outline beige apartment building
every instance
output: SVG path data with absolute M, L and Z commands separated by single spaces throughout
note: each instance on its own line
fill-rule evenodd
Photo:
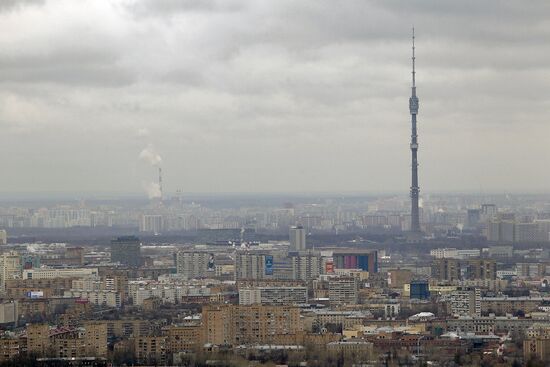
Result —
M 286 306 L 238 305 L 209 305 L 202 308 L 202 319 L 204 331 L 205 343 L 218 344 L 230 344 L 237 345 L 255 343 L 266 344 L 281 340 L 288 336 L 289 340 L 295 340 L 295 335 L 303 331 L 303 327 L 300 318 L 300 309 L 296 307 Z

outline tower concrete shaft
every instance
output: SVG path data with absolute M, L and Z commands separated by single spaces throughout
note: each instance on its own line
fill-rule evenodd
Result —
M 415 67 L 415 38 L 414 29 L 413 27 L 412 38 L 412 94 L 409 100 L 409 108 L 411 116 L 412 129 L 410 146 L 411 150 L 412 164 L 411 163 L 412 175 L 412 180 L 410 189 L 411 201 L 411 232 L 421 232 L 419 213 L 419 192 L 420 190 L 418 180 L 418 160 L 417 156 L 418 148 L 417 121 L 417 116 L 419 105 L 419 101 L 416 95 L 416 87 L 415 80 L 416 76 Z

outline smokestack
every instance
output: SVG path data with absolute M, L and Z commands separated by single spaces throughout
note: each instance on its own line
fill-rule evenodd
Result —
M 159 175 L 158 182 L 160 194 L 160 198 L 159 199 L 161 203 L 163 199 L 163 194 L 162 177 L 162 168 L 160 167 L 158 167 L 158 173 Z

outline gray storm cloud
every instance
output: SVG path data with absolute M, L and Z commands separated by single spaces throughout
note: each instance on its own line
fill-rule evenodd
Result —
M 550 173 L 538 163 L 550 160 L 548 145 L 550 100 L 547 91 L 550 80 L 550 53 L 546 44 L 550 34 L 550 2 L 540 0 L 518 1 L 351 0 L 337 3 L 331 0 L 122 0 L 106 1 L 86 0 L 0 1 L 0 156 L 11 157 L 2 162 L 2 189 L 6 191 L 143 191 L 142 178 L 128 162 L 142 161 L 154 167 L 163 161 L 153 146 L 143 146 L 152 140 L 168 159 L 161 165 L 171 174 L 162 190 L 168 192 L 184 186 L 189 192 L 304 191 L 397 191 L 406 195 L 409 187 L 409 160 L 410 28 L 414 24 L 417 31 L 417 81 L 419 98 L 420 184 L 423 193 L 434 191 L 546 191 L 550 184 Z

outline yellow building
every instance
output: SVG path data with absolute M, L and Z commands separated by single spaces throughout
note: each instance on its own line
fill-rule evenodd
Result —
M 8 252 L 0 255 L 0 292 L 4 292 L 6 288 L 6 281 L 12 279 L 16 279 L 21 278 L 21 256 L 16 252 Z
M 85 356 L 85 348 L 86 350 L 85 340 L 83 336 L 82 330 L 76 329 L 63 328 L 59 329 L 51 329 L 49 337 L 49 347 L 46 353 L 46 356 L 52 356 L 62 358 L 73 358 Z
M 490 313 L 494 313 L 498 315 L 502 315 L 515 312 L 521 310 L 525 313 L 529 313 L 537 310 L 538 307 L 542 304 L 543 300 L 542 298 L 530 297 L 485 297 L 481 299 L 481 311 L 483 314 Z
M 182 351 L 197 350 L 201 348 L 204 343 L 203 328 L 201 325 L 183 325 L 181 326 L 171 326 L 167 328 L 168 344 L 168 350 L 172 353 L 180 352 Z
M 233 344 L 238 345 L 252 343 L 269 343 L 275 340 L 284 340 L 285 336 L 291 337 L 304 329 L 300 319 L 300 308 L 287 306 L 235 305 L 209 305 L 203 307 L 202 316 L 203 327 L 205 339 L 205 343 L 218 344 Z
M 86 356 L 101 357 L 107 357 L 107 324 L 104 322 L 86 322 L 84 325 L 85 332 L 84 336 L 85 346 L 85 350 Z
M 32 353 L 42 356 L 67 358 L 80 357 L 107 357 L 107 325 L 103 322 L 86 322 L 84 328 L 63 327 L 55 328 L 51 328 L 46 324 L 28 324 L 26 327 L 26 348 L 28 353 Z
M 146 335 L 150 334 L 153 330 L 155 326 L 150 320 L 138 319 L 122 319 L 118 320 L 111 320 L 105 321 L 107 325 L 107 333 L 109 337 L 136 337 L 142 335 Z
M 550 362 L 550 338 L 542 337 L 538 337 L 525 340 L 523 346 L 524 353 L 524 357 L 526 361 L 532 358 L 537 358 L 545 362 Z
M 13 337 L 2 337 L 0 340 L 0 362 L 5 362 L 10 360 L 14 358 L 19 355 L 20 351 L 20 339 Z
M 49 326 L 46 324 L 29 324 L 26 326 L 27 342 L 27 349 L 28 353 L 35 353 L 39 355 L 44 355 L 50 347 L 49 338 Z
M 72 281 L 77 278 L 46 278 L 44 279 L 6 279 L 5 283 L 6 295 L 10 297 L 18 297 L 22 292 L 31 291 L 43 291 L 45 297 L 52 296 L 62 296 L 65 290 L 71 289 L 72 285 Z
M 412 279 L 412 271 L 407 269 L 392 269 L 388 271 L 388 287 L 393 288 L 402 288 L 405 284 L 409 284 Z
M 164 365 L 166 361 L 167 353 L 167 337 L 163 336 L 140 336 L 135 339 L 135 355 L 138 362 L 143 364 L 158 365 Z
M 349 358 L 366 359 L 371 358 L 373 354 L 373 343 L 368 342 L 363 340 L 350 340 L 348 341 L 337 341 L 331 342 L 327 344 L 327 351 L 335 353 L 342 353 L 345 357 Z

